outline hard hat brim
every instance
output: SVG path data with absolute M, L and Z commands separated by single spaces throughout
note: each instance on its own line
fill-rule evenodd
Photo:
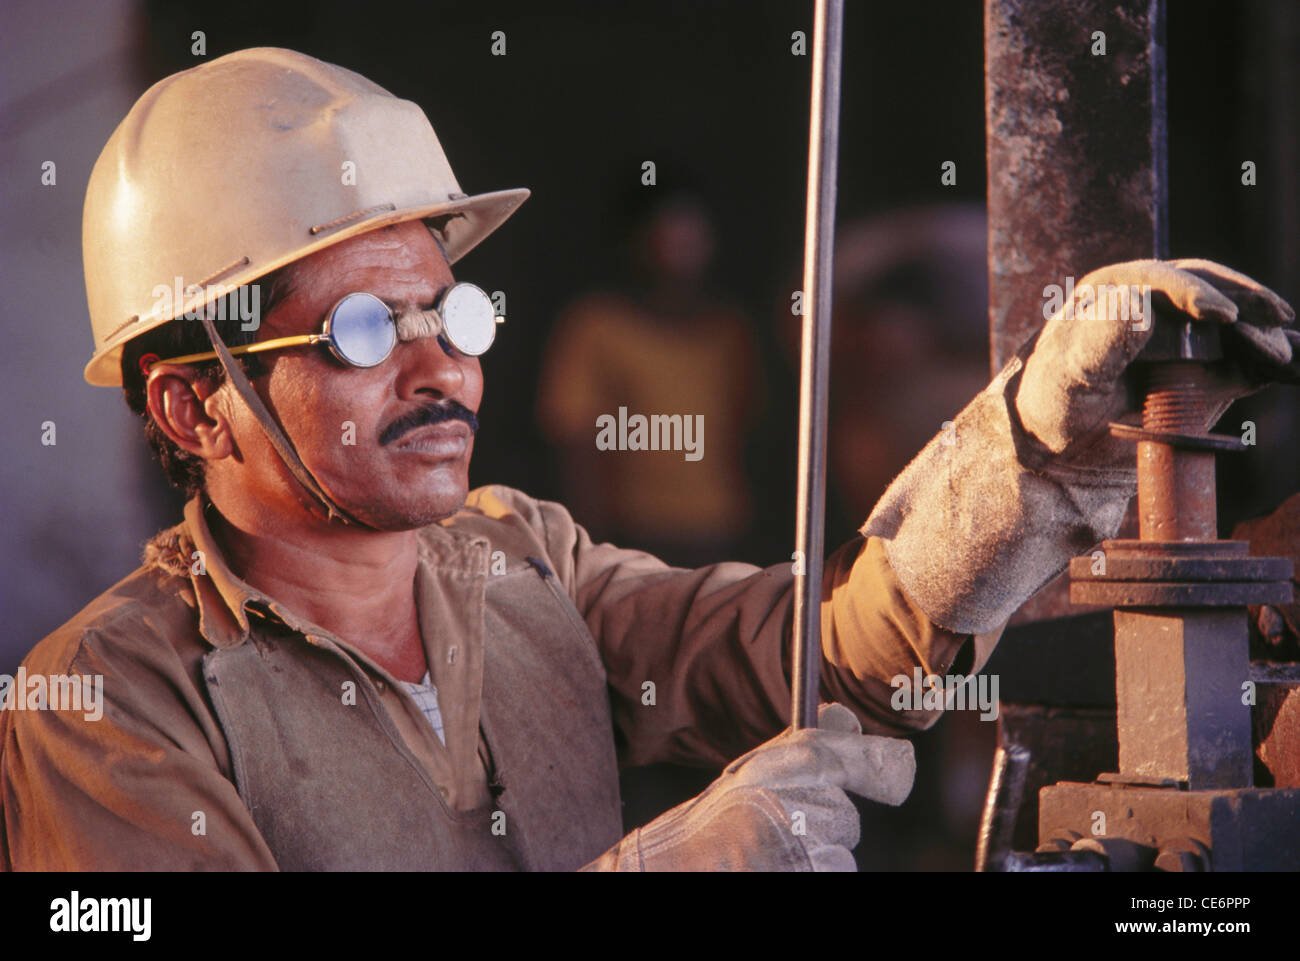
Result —
M 281 257 L 254 264 L 250 263 L 220 280 L 220 289 L 210 288 L 205 294 L 186 301 L 168 316 L 153 314 L 127 319 L 92 357 L 84 369 L 84 377 L 90 385 L 107 387 L 122 386 L 121 355 L 125 343 L 186 313 L 219 298 L 223 293 L 254 281 L 288 264 L 363 233 L 412 220 L 425 220 L 451 214 L 461 215 L 448 222 L 442 235 L 449 263 L 454 264 L 506 221 L 531 194 L 525 187 L 490 192 L 433 204 L 412 206 L 393 210 L 380 210 L 313 237 L 305 237 L 302 246 Z

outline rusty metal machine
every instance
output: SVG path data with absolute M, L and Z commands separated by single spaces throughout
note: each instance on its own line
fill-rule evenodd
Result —
M 1239 437 L 1204 432 L 1210 364 L 1222 358 L 1217 328 L 1158 316 L 1152 340 L 1138 361 L 1146 383 L 1142 427 L 1112 425 L 1112 434 L 1137 442 L 1139 539 L 1105 541 L 1098 552 L 1071 561 L 1071 600 L 1114 607 L 1118 771 L 1102 773 L 1093 783 L 1062 782 L 1044 788 L 1039 797 L 1039 853 L 1062 856 L 1030 859 L 1029 864 L 1079 861 L 1128 870 L 1300 870 L 1300 784 L 1256 786 L 1252 712 L 1276 703 L 1272 697 L 1260 706 L 1258 687 L 1278 681 L 1251 673 L 1246 605 L 1289 603 L 1292 599 L 1292 560 L 1251 556 L 1246 541 L 1217 540 L 1215 451 L 1243 449 Z M 1261 780 L 1277 781 L 1265 767 Z
M 1247 541 L 1218 539 L 1215 454 L 1243 448 L 1241 439 L 1204 430 L 1213 367 L 1224 355 L 1217 328 L 1157 312 L 1155 330 L 1134 371 L 1143 401 L 1141 426 L 1111 425 L 1112 435 L 1134 441 L 1138 473 L 1136 536 L 1113 540 L 1071 563 L 1069 573 L 1032 602 L 1043 619 L 1062 618 L 1069 602 L 1113 610 L 1114 714 L 1103 706 L 1005 704 L 979 844 L 977 870 L 1034 871 L 1155 870 L 1300 870 L 1300 665 L 1251 661 L 1247 606 L 1291 602 L 1293 569 L 1290 559 L 1252 556 Z M 986 0 L 987 94 L 992 354 L 995 368 L 1031 331 L 1037 292 L 1070 269 L 1085 272 L 1107 261 L 1166 255 L 1163 10 L 1161 0 Z M 1089 25 L 1106 30 L 1115 59 L 1107 61 L 1061 43 L 1062 30 Z M 1107 629 L 1104 611 L 1087 622 L 1093 634 Z

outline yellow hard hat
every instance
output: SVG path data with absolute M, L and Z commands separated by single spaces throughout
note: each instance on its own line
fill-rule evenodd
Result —
M 398 98 L 359 74 L 290 50 L 257 47 L 230 54 L 158 81 L 139 99 L 106 144 L 89 178 L 83 217 L 83 260 L 95 351 L 84 372 L 87 382 L 100 386 L 121 385 L 120 357 L 123 343 L 306 255 L 367 231 L 399 222 L 455 214 L 439 232 L 448 257 L 453 264 L 507 219 L 530 194 L 523 188 L 468 196 L 462 192 L 429 121 L 417 104 Z

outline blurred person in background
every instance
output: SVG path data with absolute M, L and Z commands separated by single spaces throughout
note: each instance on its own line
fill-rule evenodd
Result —
M 746 436 L 756 424 L 762 382 L 751 320 L 709 281 L 717 237 L 709 210 L 694 189 L 639 185 L 636 193 L 624 199 L 630 228 L 624 242 L 624 279 L 619 287 L 581 295 L 560 314 L 543 365 L 538 406 L 539 423 L 559 450 L 565 501 L 581 505 L 581 520 L 594 537 L 639 547 L 677 565 L 696 566 L 719 556 L 738 556 L 753 519 L 753 496 L 743 462 Z M 621 407 L 630 415 L 675 414 L 693 418 L 704 428 L 699 459 L 687 459 L 681 451 L 630 450 L 611 453 L 597 448 L 597 419 L 606 414 L 617 418 Z

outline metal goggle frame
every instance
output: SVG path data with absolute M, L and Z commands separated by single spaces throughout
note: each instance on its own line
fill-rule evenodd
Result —
M 305 345 L 326 344 L 335 357 L 345 364 L 365 368 L 377 366 L 387 360 L 399 339 L 398 319 L 389 305 L 374 295 L 366 292 L 352 292 L 340 299 L 327 314 L 320 333 L 288 336 L 229 348 L 230 355 L 257 353 Z M 446 289 L 432 310 L 412 311 L 422 332 L 401 339 L 413 339 L 417 336 L 437 336 L 465 355 L 478 356 L 487 351 L 494 341 L 496 324 L 505 319 L 497 316 L 491 300 L 482 289 L 471 283 L 458 282 Z M 215 350 L 164 359 L 148 358 L 150 367 L 160 363 L 185 364 L 217 359 Z M 428 330 L 427 318 L 432 320 L 434 329 Z

